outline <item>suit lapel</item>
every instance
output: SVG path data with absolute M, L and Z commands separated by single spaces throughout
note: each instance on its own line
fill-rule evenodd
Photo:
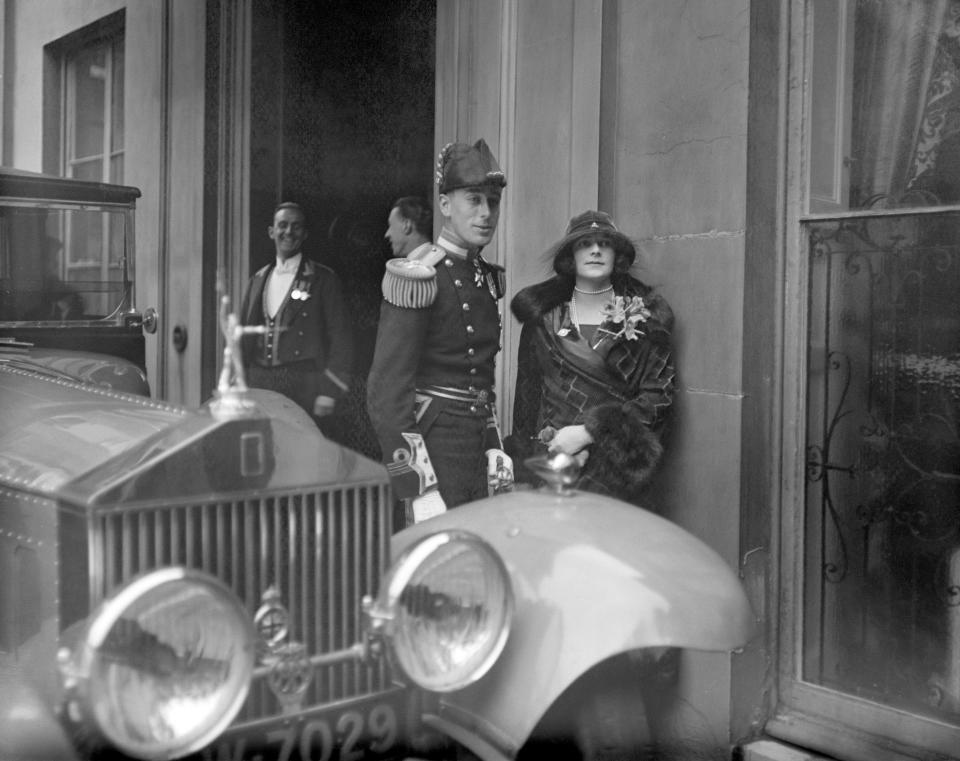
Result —
M 274 265 L 269 265 L 257 272 L 251 285 L 251 290 L 247 313 L 243 315 L 244 323 L 249 325 L 260 324 L 264 321 L 263 293 L 265 285 Z

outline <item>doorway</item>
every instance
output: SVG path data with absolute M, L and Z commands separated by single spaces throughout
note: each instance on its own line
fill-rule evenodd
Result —
M 419 195 L 433 204 L 436 0 L 406 0 L 401 4 L 351 0 L 288 0 L 281 4 L 259 2 L 253 27 L 251 120 L 250 273 L 270 262 L 275 252 L 265 232 L 278 201 L 295 201 L 305 209 L 310 230 L 305 252 L 333 269 L 343 282 L 355 339 L 355 378 L 365 380 L 372 358 L 381 298 L 380 285 L 389 248 L 383 236 L 392 202 L 403 195 Z M 370 456 L 379 454 L 368 430 L 344 443 Z M 362 388 L 356 388 L 346 404 L 364 419 Z

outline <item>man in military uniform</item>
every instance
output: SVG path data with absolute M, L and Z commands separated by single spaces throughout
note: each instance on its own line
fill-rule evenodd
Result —
M 495 357 L 500 347 L 500 299 L 503 295 L 503 268 L 484 261 L 479 253 L 496 232 L 505 177 L 484 140 L 472 144 L 451 143 L 440 152 L 436 175 L 443 226 L 435 246 L 421 247 L 404 258 L 388 260 L 383 283 L 383 300 L 376 346 L 368 384 L 368 407 L 397 497 L 411 502 L 407 520 L 420 520 L 445 509 L 488 496 L 488 485 L 502 486 L 512 480 L 512 462 L 504 452 L 495 416 L 493 388 Z
M 275 244 L 276 260 L 254 273 L 247 286 L 240 313 L 242 325 L 265 325 L 263 332 L 245 334 L 242 339 L 242 352 L 248 386 L 269 389 L 286 395 L 308 412 L 327 435 L 325 428 L 337 402 L 349 388 L 353 357 L 352 331 L 342 296 L 342 285 L 334 271 L 302 254 L 302 246 L 308 234 L 304 212 L 299 205 L 287 202 L 277 206 L 268 234 Z

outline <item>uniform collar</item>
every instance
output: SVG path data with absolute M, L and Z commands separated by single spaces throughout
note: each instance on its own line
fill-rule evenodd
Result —
M 418 259 L 424 255 L 434 245 L 429 241 L 421 244 L 413 249 L 405 255 L 405 258 L 412 259 Z
M 441 230 L 437 240 L 437 245 L 443 248 L 448 253 L 462 259 L 466 259 L 470 252 L 466 248 L 454 243 L 447 238 Z
M 295 274 L 299 268 L 302 258 L 302 251 L 293 256 L 285 260 L 277 257 L 274 270 L 276 274 Z

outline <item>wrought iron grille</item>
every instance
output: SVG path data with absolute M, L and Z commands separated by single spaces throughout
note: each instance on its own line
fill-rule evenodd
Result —
M 960 212 L 854 215 L 804 224 L 809 243 L 809 296 L 806 525 L 805 529 L 804 679 L 918 713 L 955 717 L 960 711 L 960 356 Z
M 216 500 L 180 505 L 159 504 L 100 509 L 91 515 L 88 527 L 91 564 L 91 604 L 96 605 L 110 590 L 142 571 L 170 564 L 180 564 L 212 573 L 234 589 L 253 616 L 266 589 L 276 585 L 290 614 L 290 639 L 305 644 L 309 655 L 345 648 L 358 641 L 360 634 L 360 602 L 363 594 L 374 594 L 388 559 L 391 520 L 388 487 L 380 484 L 309 491 L 287 491 L 231 500 Z M 384 666 L 351 662 L 317 667 L 303 706 L 320 704 L 386 689 L 387 678 Z M 256 680 L 240 721 L 280 714 L 280 705 L 262 680 Z

